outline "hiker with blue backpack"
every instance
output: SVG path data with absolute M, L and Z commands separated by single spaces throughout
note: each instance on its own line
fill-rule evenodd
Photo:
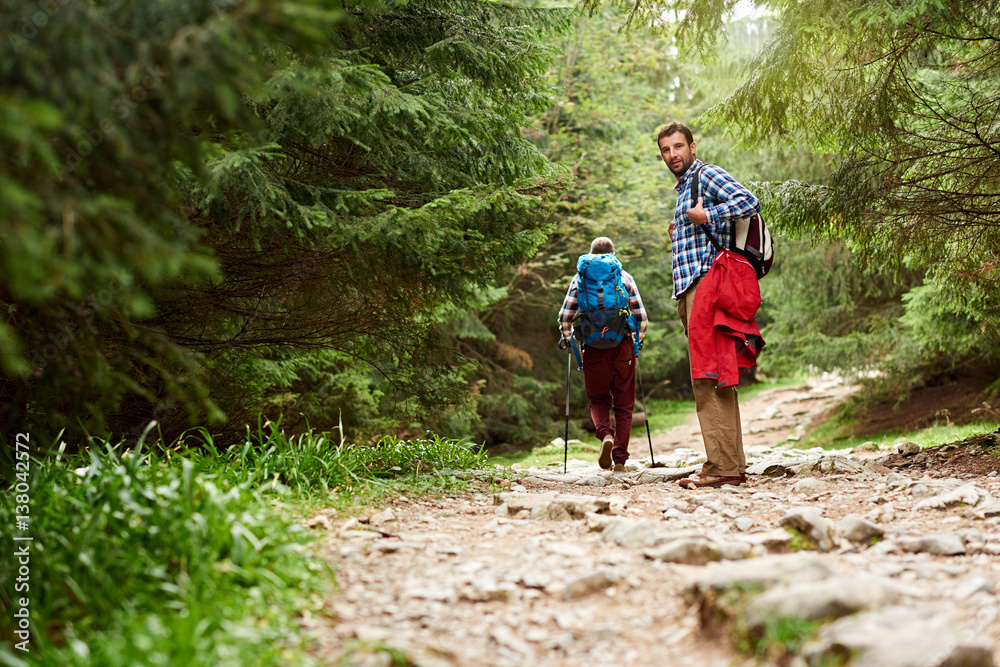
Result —
M 601 446 L 598 462 L 601 468 L 624 473 L 627 460 L 635 396 L 636 358 L 647 329 L 647 317 L 635 280 L 625 271 L 615 254 L 613 242 L 608 237 L 598 237 L 591 243 L 590 253 L 580 256 L 577 263 L 577 273 L 571 282 L 558 316 L 562 339 L 561 346 L 571 346 L 583 373 L 590 410 Z M 611 427 L 611 410 L 615 414 L 615 429 Z
M 677 122 L 662 127 L 656 136 L 661 158 L 676 178 L 678 197 L 673 220 L 669 226 L 672 244 L 673 300 L 678 301 L 678 314 L 689 340 L 694 396 L 707 458 L 701 471 L 678 481 L 685 489 L 745 484 L 746 470 L 737 390 L 740 372 L 752 366 L 764 344 L 754 318 L 761 301 L 758 279 L 768 272 L 773 256 L 772 240 L 760 216 L 760 204 L 756 197 L 722 168 L 696 159 L 696 144 L 689 128 Z

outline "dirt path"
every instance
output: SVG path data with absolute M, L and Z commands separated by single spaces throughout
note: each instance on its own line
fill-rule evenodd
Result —
M 741 411 L 745 446 L 772 446 L 798 440 L 813 419 L 846 398 L 856 390 L 856 386 L 835 375 L 825 375 L 800 385 L 761 391 L 748 401 L 741 400 Z M 653 434 L 652 439 L 654 454 L 668 453 L 679 447 L 688 447 L 704 453 L 704 449 L 696 414 L 691 413 L 685 424 Z M 636 428 L 630 443 L 630 451 L 634 458 L 649 452 L 644 428 Z
M 396 497 L 383 512 L 345 522 L 333 516 L 326 551 L 342 588 L 322 615 L 303 620 L 316 631 L 317 655 L 326 663 L 389 666 L 388 646 L 405 654 L 411 664 L 432 666 L 737 665 L 818 663 L 848 646 L 858 665 L 898 666 L 992 665 L 1000 655 L 1000 609 L 995 586 L 1000 579 L 1000 483 L 995 460 L 971 479 L 950 470 L 945 477 L 914 463 L 926 454 L 885 454 L 880 461 L 848 455 L 792 450 L 781 444 L 850 389 L 832 381 L 762 393 L 743 407 L 751 476 L 748 486 L 696 491 L 681 489 L 674 480 L 700 463 L 697 428 L 688 424 L 657 435 L 653 447 L 670 468 L 645 468 L 641 459 L 630 461 L 629 472 L 615 475 L 587 462 L 574 462 L 568 473 L 523 469 L 498 492 L 424 503 Z M 791 627 L 822 627 L 811 643 L 791 642 L 761 619 L 801 620 Z M 758 646 L 763 662 L 738 651 L 730 639 L 735 627 Z M 636 453 L 646 449 L 645 437 L 634 443 Z

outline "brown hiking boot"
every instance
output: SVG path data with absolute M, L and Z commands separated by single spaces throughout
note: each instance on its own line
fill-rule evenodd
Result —
M 681 487 L 692 489 L 710 487 L 720 487 L 724 485 L 729 485 L 738 486 L 746 483 L 746 476 L 742 473 L 736 476 L 720 476 L 706 475 L 699 472 L 679 480 L 678 483 Z
M 614 444 L 614 438 L 610 435 L 606 435 L 602 442 L 598 463 L 601 469 L 607 470 L 612 468 L 612 451 Z
M 623 473 L 626 472 L 625 464 L 617 463 L 613 465 L 613 472 L 617 473 L 619 472 Z

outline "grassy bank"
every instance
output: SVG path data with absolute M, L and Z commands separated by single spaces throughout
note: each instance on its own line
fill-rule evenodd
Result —
M 809 448 L 818 446 L 828 449 L 840 449 L 860 447 L 874 449 L 881 447 L 890 447 L 903 442 L 914 442 L 922 447 L 928 447 L 963 440 L 969 436 L 996 431 L 1000 426 L 1000 422 L 987 420 L 961 425 L 937 425 L 913 431 L 892 430 L 862 436 L 854 435 L 854 423 L 845 419 L 830 419 L 807 432 L 797 444 L 801 448 Z
M 29 535 L 30 563 L 26 592 L 14 593 L 15 564 L 11 558 L 1 562 L 3 608 L 12 610 L 13 596 L 26 597 L 30 614 L 30 653 L 0 647 L 0 664 L 103 665 L 250 665 L 309 664 L 308 640 L 294 620 L 303 609 L 322 609 L 322 596 L 335 588 L 335 575 L 309 547 L 312 537 L 294 521 L 313 506 L 369 504 L 392 492 L 415 495 L 463 490 L 466 483 L 440 471 L 484 467 L 485 455 L 465 443 L 436 437 L 405 441 L 386 439 L 372 447 L 353 446 L 319 432 L 288 438 L 275 425 L 262 424 L 238 443 L 217 443 L 203 430 L 169 445 L 123 447 L 99 440 L 71 456 L 62 445 L 49 454 L 29 458 L 22 478 L 6 479 L 0 513 L 0 525 L 8 544 Z M 0 620 L 4 638 L 15 638 L 16 620 L 9 612 Z M 28 499 L 30 524 L 18 532 L 15 516 L 23 514 Z M 19 499 L 18 482 L 31 490 Z

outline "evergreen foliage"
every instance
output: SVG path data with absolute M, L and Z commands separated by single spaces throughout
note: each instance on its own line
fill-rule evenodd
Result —
M 928 286 L 907 297 L 905 318 L 901 302 L 883 313 L 889 321 L 870 321 L 852 335 L 860 342 L 868 333 L 881 332 L 855 349 L 882 350 L 869 358 L 914 377 L 972 359 L 989 366 L 1000 359 L 985 336 L 1000 320 L 1000 220 L 997 216 L 1000 86 L 1000 54 L 996 47 L 1000 24 L 1000 6 L 994 0 L 869 3 L 846 0 L 823 3 L 790 3 L 759 0 L 752 5 L 773 26 L 772 37 L 741 72 L 741 85 L 702 119 L 733 134 L 745 150 L 802 146 L 829 158 L 833 171 L 826 182 L 798 174 L 753 186 L 776 229 L 793 237 L 843 241 L 870 274 L 895 273 L 902 288 L 915 288 L 924 277 Z M 714 58 L 718 40 L 739 37 L 735 24 L 726 21 L 738 4 L 733 1 L 682 0 L 671 5 L 672 14 L 662 14 L 662 5 L 641 0 L 628 17 L 633 34 L 650 27 L 674 36 L 690 57 Z M 940 325 L 955 332 L 955 344 L 942 347 L 933 333 Z M 892 337 L 907 342 L 908 354 L 892 354 L 884 343 Z M 935 308 L 916 308 L 930 293 L 940 298 Z M 592 11 L 602 3 L 586 2 Z
M 434 429 L 470 429 L 475 438 L 489 443 L 527 440 L 562 432 L 553 422 L 562 419 L 567 359 L 557 348 L 556 313 L 575 270 L 576 257 L 588 250 L 591 239 L 602 234 L 612 237 L 626 270 L 635 276 L 650 319 L 647 342 L 640 359 L 646 391 L 661 397 L 665 385 L 674 396 L 689 392 L 687 347 L 672 299 L 668 227 L 676 199 L 675 180 L 660 160 L 655 142 L 656 129 L 670 120 L 692 121 L 732 90 L 740 64 L 763 46 L 768 34 L 766 25 L 744 21 L 714 64 L 704 65 L 682 59 L 674 39 L 664 36 L 620 33 L 623 14 L 605 7 L 590 17 L 578 17 L 571 32 L 551 38 L 558 52 L 549 75 L 563 95 L 524 132 L 546 157 L 571 167 L 574 179 L 559 197 L 553 219 L 554 231 L 532 259 L 505 272 L 496 302 L 477 309 L 475 321 L 466 317 L 461 349 L 481 362 L 472 403 L 478 414 L 463 420 L 454 415 L 449 427 L 434 424 Z M 715 128 L 698 128 L 699 155 L 724 166 L 743 180 L 784 179 L 797 175 L 822 181 L 824 161 L 804 150 L 733 151 L 733 142 Z M 587 419 L 587 402 L 579 373 L 571 373 L 573 424 Z
M 131 433 L 154 416 L 170 431 L 207 418 L 238 420 L 270 397 L 275 407 L 333 414 L 355 394 L 377 402 L 401 391 L 427 407 L 459 401 L 467 364 L 453 354 L 438 329 L 444 307 L 467 307 L 504 266 L 530 257 L 544 237 L 545 201 L 564 175 L 519 135 L 524 113 L 546 109 L 549 89 L 543 70 L 551 55 L 540 35 L 566 25 L 566 13 L 475 1 L 327 5 L 321 2 L 189 3 L 104 3 L 68 0 L 34 34 L 3 43 L 4 123 L 3 200 L 3 404 L 11 407 L 4 430 L 82 428 Z M 30 17 L 9 1 L 0 14 L 12 34 Z M 43 135 L 71 151 L 64 163 Z M 352 380 L 330 383 L 330 374 Z

